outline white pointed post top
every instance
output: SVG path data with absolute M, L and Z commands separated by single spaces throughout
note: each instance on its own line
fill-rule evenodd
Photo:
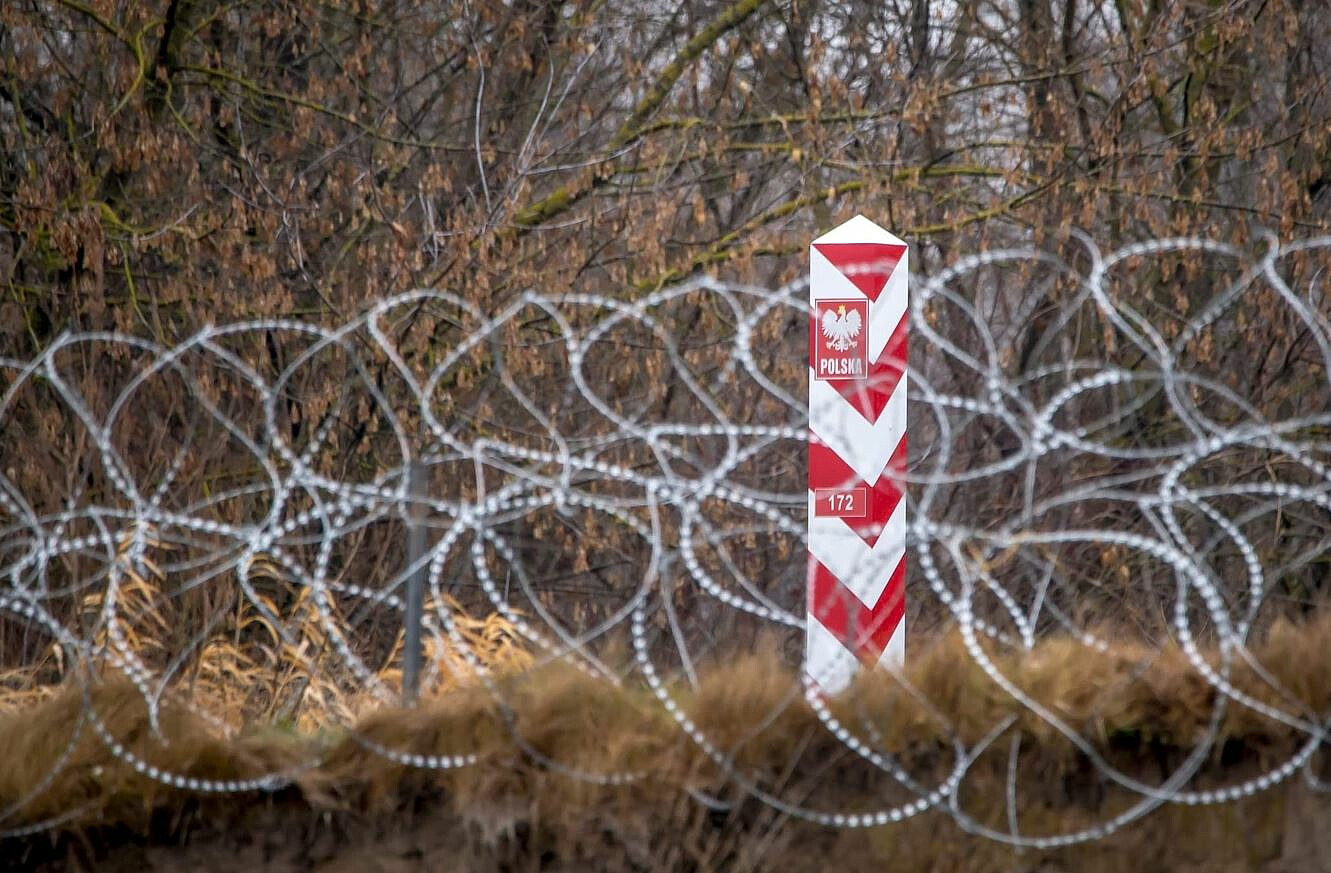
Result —
M 906 242 L 862 215 L 857 215 L 812 241 L 816 244 L 862 243 L 906 246 Z

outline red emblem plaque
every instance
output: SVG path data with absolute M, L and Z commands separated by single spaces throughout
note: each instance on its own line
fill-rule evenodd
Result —
M 868 301 L 863 299 L 830 299 L 815 301 L 814 347 L 814 378 L 825 381 L 866 379 L 868 370 Z

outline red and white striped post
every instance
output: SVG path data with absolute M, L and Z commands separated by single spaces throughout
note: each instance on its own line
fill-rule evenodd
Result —
M 907 244 L 863 216 L 856 216 L 811 243 L 809 299 L 812 311 L 809 336 L 808 597 L 806 672 L 823 691 L 836 694 L 848 685 L 862 664 L 903 663 L 905 643 L 904 599 L 906 514 L 902 483 L 906 454 L 906 374 L 908 315 Z

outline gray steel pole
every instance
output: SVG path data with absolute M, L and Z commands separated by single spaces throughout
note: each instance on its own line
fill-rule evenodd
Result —
M 414 705 L 418 699 L 422 657 L 421 634 L 426 567 L 421 563 L 425 553 L 425 527 L 424 523 L 425 469 L 418 459 L 413 458 L 408 469 L 408 489 L 412 499 L 408 509 L 408 531 L 407 554 L 408 566 L 415 566 L 406 581 L 404 616 L 403 695 L 405 705 Z

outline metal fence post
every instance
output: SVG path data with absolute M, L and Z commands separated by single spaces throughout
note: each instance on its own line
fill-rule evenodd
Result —
M 426 566 L 422 563 L 425 553 L 424 497 L 426 492 L 426 473 L 423 464 L 414 456 L 408 467 L 408 489 L 411 499 L 408 511 L 407 566 L 413 568 L 406 581 L 404 616 L 403 689 L 404 705 L 414 705 L 418 698 L 422 658 L 421 633 Z

